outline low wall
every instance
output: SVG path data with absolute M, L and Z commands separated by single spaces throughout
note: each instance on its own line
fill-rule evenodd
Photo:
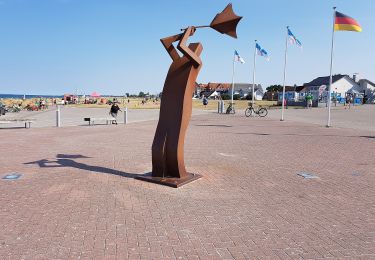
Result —
M 289 100 L 288 102 L 287 100 L 287 106 L 298 106 L 305 107 L 307 106 L 307 102 L 306 100 L 304 101 L 293 101 Z M 314 107 L 318 107 L 318 100 L 313 100 L 312 106 Z M 281 106 L 281 102 L 278 102 L 278 105 Z

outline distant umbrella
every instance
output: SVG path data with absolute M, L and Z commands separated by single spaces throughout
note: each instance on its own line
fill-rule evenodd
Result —
M 91 93 L 90 97 L 91 96 L 92 97 L 99 97 L 102 95 L 98 94 L 100 93 L 95 92 Z

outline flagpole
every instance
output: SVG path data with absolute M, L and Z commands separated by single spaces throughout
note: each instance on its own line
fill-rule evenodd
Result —
M 327 99 L 328 105 L 328 110 L 327 127 L 331 127 L 331 94 L 332 76 L 333 59 L 334 47 L 334 39 L 335 25 L 336 7 L 333 7 L 333 20 L 332 33 L 331 52 L 330 71 L 330 75 L 328 91 L 328 101 Z
M 255 80 L 256 64 L 256 48 L 257 40 L 255 40 L 254 56 L 253 75 L 252 93 L 252 103 L 254 106 L 254 92 Z
M 285 88 L 286 76 L 287 58 L 288 40 L 288 32 L 289 26 L 287 26 L 287 31 L 285 45 L 285 50 L 284 67 L 283 84 L 282 101 L 282 110 L 281 117 L 280 121 L 284 121 L 284 111 L 285 107 L 284 103 L 285 97 Z
M 234 86 L 234 82 L 235 66 L 235 55 L 234 53 L 233 61 L 232 76 L 232 85 L 231 96 L 231 100 L 232 110 L 233 108 L 233 98 Z

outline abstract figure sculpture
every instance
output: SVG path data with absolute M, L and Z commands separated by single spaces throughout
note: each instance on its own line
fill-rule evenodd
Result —
M 202 177 L 197 174 L 188 173 L 185 168 L 184 159 L 184 144 L 185 134 L 191 117 L 192 109 L 192 95 L 194 91 L 196 79 L 202 66 L 202 62 L 200 56 L 203 48 L 201 43 L 190 43 L 187 47 L 186 43 L 189 37 L 195 34 L 196 28 L 209 27 L 236 38 L 236 26 L 242 17 L 236 16 L 233 11 L 230 3 L 222 12 L 216 15 L 210 26 L 193 26 L 183 29 L 183 33 L 160 39 L 163 45 L 172 59 L 172 63 L 169 69 L 164 85 L 160 110 L 159 120 L 152 146 L 152 175 L 141 176 L 136 178 L 143 180 L 170 186 L 177 187 Z M 172 44 L 178 41 L 177 48 L 183 55 L 182 58 Z

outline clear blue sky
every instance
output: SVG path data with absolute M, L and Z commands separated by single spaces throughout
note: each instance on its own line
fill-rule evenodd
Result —
M 187 1 L 173 0 L 139 0 L 135 1 L 117 0 L 0 0 L 0 93 L 37 94 L 60 94 L 78 91 L 87 94 L 96 91 L 103 94 L 114 94 L 121 95 L 126 92 L 135 93 L 142 91 L 156 93 L 161 91 L 171 60 L 159 42 L 159 38 L 178 33 L 180 28 L 190 25 L 202 25 L 209 24 L 216 13 L 220 12 L 228 2 L 223 0 L 191 0 Z M 203 66 L 197 82 L 231 82 L 233 52 L 235 48 L 247 62 L 236 66 L 236 82 L 251 82 L 253 50 L 255 38 L 269 53 L 272 59 L 268 62 L 258 55 L 256 81 L 264 86 L 282 83 L 285 39 L 285 28 L 288 24 L 292 31 L 303 44 L 303 51 L 292 45 L 289 49 L 287 80 L 287 85 L 300 84 L 310 81 L 315 77 L 329 75 L 330 47 L 332 24 L 332 6 L 338 6 L 337 10 L 354 18 L 360 23 L 363 29 L 363 33 L 345 32 L 337 32 L 334 65 L 334 73 L 360 73 L 360 77 L 375 81 L 375 0 L 358 0 L 354 1 L 342 0 L 266 0 L 260 1 L 244 0 L 232 1 L 235 12 L 244 17 L 240 23 L 237 30 L 239 38 L 236 40 L 210 29 L 200 29 L 191 40 L 202 42 L 204 49 L 202 54 Z

